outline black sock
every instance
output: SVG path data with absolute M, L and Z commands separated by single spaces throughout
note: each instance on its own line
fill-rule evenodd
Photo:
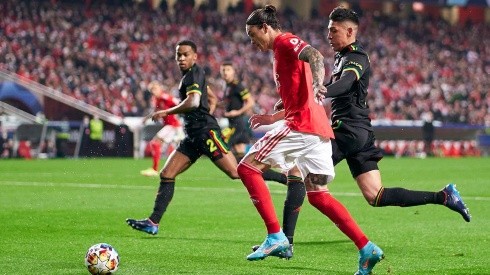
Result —
M 156 198 L 153 211 L 150 217 L 149 217 L 151 221 L 155 223 L 159 223 L 163 215 L 173 196 L 174 192 L 175 183 L 175 179 L 165 178 L 161 178 L 160 184 Z
M 292 176 L 288 176 L 288 189 L 286 199 L 284 203 L 283 216 L 283 231 L 289 240 L 290 244 L 293 244 L 294 233 L 300 210 L 305 198 L 306 192 L 305 185 L 300 177 Z
M 438 192 L 417 191 L 409 190 L 402 188 L 382 188 L 377 195 L 373 206 L 377 207 L 388 206 L 395 206 L 406 207 L 429 204 L 443 204 L 445 199 L 445 195 L 442 191 Z
M 283 173 L 278 172 L 271 169 L 267 169 L 269 170 L 264 171 L 262 175 L 263 179 L 267 181 L 274 181 L 282 184 L 287 185 L 288 180 L 287 176 Z

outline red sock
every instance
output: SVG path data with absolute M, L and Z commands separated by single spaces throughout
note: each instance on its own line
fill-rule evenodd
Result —
M 346 235 L 354 242 L 356 246 L 360 249 L 366 245 L 369 241 L 365 235 L 355 221 L 346 208 L 328 192 L 307 192 L 308 200 L 310 203 L 312 205 L 325 215 Z
M 268 234 L 277 233 L 281 230 L 280 226 L 275 210 L 268 187 L 262 177 L 262 172 L 258 169 L 254 167 L 249 164 L 244 163 L 240 163 L 238 166 L 237 171 L 243 183 L 247 189 L 249 193 L 251 199 L 254 205 L 264 221 L 267 228 Z
M 161 143 L 157 141 L 151 140 L 153 141 L 150 141 L 151 150 L 153 162 L 153 164 L 152 168 L 156 171 L 160 170 L 159 169 L 159 164 L 161 153 Z

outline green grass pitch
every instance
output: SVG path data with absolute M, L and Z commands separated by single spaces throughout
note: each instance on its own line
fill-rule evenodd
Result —
M 174 197 L 161 223 L 159 235 L 151 236 L 134 230 L 126 225 L 125 218 L 145 218 L 151 213 L 159 179 L 140 176 L 139 171 L 149 166 L 152 160 L 114 159 L 81 159 L 77 160 L 0 160 L 0 274 L 88 274 L 83 262 L 86 250 L 95 243 L 104 242 L 111 244 L 118 250 L 121 260 L 117 274 L 353 274 L 357 267 L 357 249 L 334 225 L 305 201 L 296 230 L 294 259 L 287 261 L 272 257 L 256 262 L 248 262 L 245 258 L 253 245 L 262 242 L 267 233 L 241 182 L 230 180 L 207 159 L 202 159 L 178 178 Z M 344 162 L 336 168 L 337 177 L 330 185 L 331 192 L 346 205 L 370 239 L 382 247 L 387 258 L 375 267 L 375 274 L 490 274 L 490 158 L 427 159 L 385 158 L 380 163 L 385 187 L 398 186 L 419 190 L 438 190 L 450 182 L 456 183 L 473 217 L 470 223 L 464 222 L 460 215 L 442 206 L 432 205 L 405 208 L 395 207 L 373 208 L 364 201 Z M 269 183 L 277 211 L 281 214 L 286 187 L 275 183 Z

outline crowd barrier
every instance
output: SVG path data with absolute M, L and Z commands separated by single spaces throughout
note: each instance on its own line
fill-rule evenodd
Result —
M 376 125 L 374 128 L 378 146 L 388 155 L 401 156 L 424 156 L 428 154 L 443 157 L 478 156 L 490 156 L 490 135 L 485 134 L 483 127 L 460 125 L 439 126 L 435 127 L 434 140 L 428 148 L 422 139 L 422 131 L 420 126 L 412 125 Z M 72 157 L 87 156 L 82 153 L 84 145 L 83 141 L 84 129 L 80 122 L 74 121 L 60 121 L 41 124 L 20 124 L 13 135 L 15 156 L 28 157 Z M 151 124 L 136 128 L 130 128 L 125 125 L 121 125 L 105 129 L 102 142 L 103 146 L 95 156 L 134 157 L 139 158 L 148 156 L 147 152 L 147 144 L 161 128 L 161 124 Z M 262 127 L 253 132 L 257 140 L 270 128 Z M 26 146 L 30 154 L 26 155 Z M 428 153 L 426 149 L 430 148 Z M 18 150 L 22 151 L 20 155 Z

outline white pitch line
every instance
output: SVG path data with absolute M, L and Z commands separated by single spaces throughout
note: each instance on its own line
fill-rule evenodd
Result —
M 37 182 L 13 181 L 0 181 L 0 186 L 23 186 L 46 187 L 68 187 L 72 188 L 113 189 L 147 190 L 156 190 L 157 185 L 120 185 L 110 184 L 88 183 L 67 183 L 69 182 L 61 183 Z M 181 190 L 202 192 L 200 191 L 218 191 L 223 192 L 223 191 L 235 193 L 240 193 L 245 192 L 245 189 L 239 188 L 227 188 L 205 187 L 196 187 L 176 186 L 176 189 Z M 358 197 L 362 196 L 360 192 L 359 193 L 349 192 L 332 192 L 332 194 L 336 196 L 353 197 Z M 466 197 L 465 195 L 464 199 L 467 200 L 486 201 L 490 201 L 490 197 Z M 286 194 L 286 187 L 285 190 L 270 190 L 272 194 Z

